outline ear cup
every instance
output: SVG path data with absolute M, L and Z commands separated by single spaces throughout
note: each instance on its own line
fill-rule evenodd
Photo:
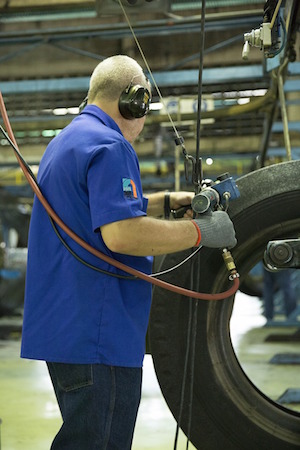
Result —
M 130 85 L 123 91 L 120 97 L 119 102 L 119 109 L 122 116 L 127 119 L 130 120 L 143 117 L 149 110 L 151 98 L 148 90 L 142 86 L 138 85 Z

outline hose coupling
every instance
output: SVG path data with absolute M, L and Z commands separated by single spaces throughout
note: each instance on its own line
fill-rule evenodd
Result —
M 229 277 L 230 280 L 232 280 L 236 278 L 239 278 L 239 274 L 237 271 L 237 269 L 233 258 L 230 251 L 226 248 L 224 248 L 222 252 L 222 256 L 226 267 L 230 274 Z

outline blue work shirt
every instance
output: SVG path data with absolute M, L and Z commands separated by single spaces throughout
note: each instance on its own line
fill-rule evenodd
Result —
M 63 245 L 55 233 L 45 209 L 35 197 L 30 225 L 21 354 L 25 358 L 68 363 L 98 363 L 128 367 L 141 367 L 144 355 L 145 339 L 149 316 L 151 299 L 151 283 L 138 279 L 122 279 L 98 272 L 82 264 Z M 131 256 L 114 253 L 107 248 L 101 236 L 100 226 L 113 222 L 146 215 L 147 201 L 143 196 L 137 155 L 112 118 L 95 105 L 88 105 L 61 133 L 50 142 L 41 160 L 38 175 L 40 189 L 51 206 L 67 226 L 93 247 L 127 265 L 149 274 L 152 267 L 152 258 Z M 113 273 L 128 275 L 86 251 L 57 227 L 60 234 L 75 253 L 88 263 Z

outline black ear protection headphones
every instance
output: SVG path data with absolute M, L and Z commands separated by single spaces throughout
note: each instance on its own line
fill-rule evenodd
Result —
M 145 116 L 148 112 L 150 107 L 151 97 L 150 93 L 147 89 L 140 85 L 135 85 L 131 82 L 127 88 L 121 93 L 119 100 L 119 110 L 122 116 L 126 119 L 131 120 Z M 79 110 L 80 114 L 87 104 L 88 98 L 87 95 L 79 106 Z
M 148 112 L 150 107 L 151 98 L 150 93 L 147 89 L 140 85 L 134 85 L 131 83 L 122 93 L 119 100 L 119 109 L 122 116 L 126 119 L 131 120 L 145 116 Z

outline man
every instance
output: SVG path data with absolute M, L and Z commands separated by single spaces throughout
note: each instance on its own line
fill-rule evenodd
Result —
M 27 275 L 21 357 L 46 360 L 64 423 L 50 446 L 54 450 L 130 449 L 140 399 L 142 366 L 151 299 L 151 284 L 131 277 L 85 251 L 61 230 L 57 230 L 65 244 L 58 238 L 42 205 L 35 198 L 29 234 Z M 127 265 L 149 274 L 152 266 L 152 256 L 184 250 L 200 244 L 215 247 L 234 246 L 236 242 L 232 223 L 225 212 L 201 219 L 169 221 L 148 216 L 163 216 L 165 193 L 158 193 L 143 197 L 137 157 L 131 144 L 142 131 L 150 99 L 150 85 L 137 62 L 127 56 L 119 55 L 106 59 L 97 66 L 91 77 L 87 106 L 48 146 L 40 164 L 38 179 L 41 190 L 54 210 L 73 231 L 95 248 Z M 170 207 L 175 209 L 191 203 L 192 192 L 170 193 Z M 65 245 L 71 248 L 72 254 Z

